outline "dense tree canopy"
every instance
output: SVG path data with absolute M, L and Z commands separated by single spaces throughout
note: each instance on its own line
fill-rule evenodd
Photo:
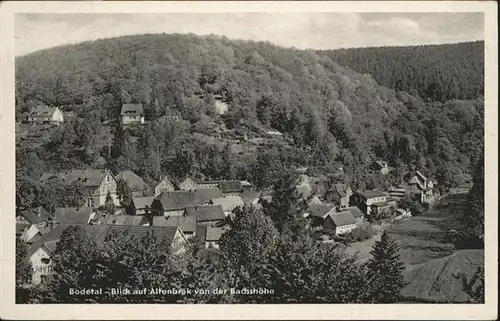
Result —
M 452 99 L 475 99 L 484 95 L 484 41 L 466 43 L 401 47 L 359 48 L 334 50 L 328 53 L 331 58 L 341 64 L 348 66 L 358 72 L 371 74 L 381 85 L 401 91 L 405 91 L 429 100 L 442 102 Z

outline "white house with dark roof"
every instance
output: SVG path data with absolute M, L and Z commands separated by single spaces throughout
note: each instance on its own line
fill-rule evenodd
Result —
M 63 114 L 58 107 L 38 106 L 31 111 L 28 116 L 28 122 L 32 124 L 37 123 L 46 123 L 59 124 L 64 122 Z
M 143 105 L 141 104 L 124 104 L 122 105 L 121 114 L 122 122 L 124 125 L 139 124 L 144 124 L 145 122 Z

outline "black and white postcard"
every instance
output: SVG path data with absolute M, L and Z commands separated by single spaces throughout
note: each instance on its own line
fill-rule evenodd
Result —
M 497 19 L 495 2 L 280 2 L 4 2 L 1 6 L 1 146 L 2 290 L 1 317 L 8 319 L 324 319 L 496 319 L 497 304 L 497 186 L 498 92 Z

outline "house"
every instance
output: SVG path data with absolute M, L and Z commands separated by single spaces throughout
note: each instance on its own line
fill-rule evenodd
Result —
M 130 204 L 127 208 L 127 214 L 132 215 L 149 215 L 152 208 L 152 204 L 155 198 L 151 197 L 144 196 L 142 197 L 132 197 L 131 203 Z
M 240 180 L 230 180 L 228 181 L 220 181 L 218 186 L 221 190 L 225 196 L 239 196 L 243 191 L 243 187 Z
M 364 214 L 368 216 L 373 214 L 373 209 L 379 210 L 383 208 L 387 203 L 387 197 L 384 193 L 376 191 L 366 191 L 364 192 L 358 192 L 355 197 L 355 201 L 358 207 Z
M 150 224 L 149 220 L 144 216 L 119 215 L 107 215 L 102 217 L 99 221 L 100 225 L 114 225 L 135 226 L 149 226 Z
M 60 181 L 64 181 L 64 179 L 68 176 L 64 173 L 59 173 L 43 172 L 39 179 L 38 178 L 38 183 L 42 184 L 50 182 L 59 180 Z
M 311 204 L 307 209 L 304 214 L 304 216 L 311 220 L 311 227 L 316 228 L 323 226 L 324 222 L 324 221 L 328 216 L 336 211 L 335 206 L 331 205 L 317 204 Z
M 406 194 L 406 189 L 404 188 L 405 187 L 401 185 L 397 187 L 391 187 L 388 192 L 390 197 L 394 198 L 395 199 L 400 199 L 404 198 Z
M 87 207 L 76 208 L 74 207 L 57 207 L 55 211 L 53 220 L 56 225 L 82 225 L 89 224 L 92 219 L 94 218 L 95 214 L 93 208 Z
M 379 173 L 383 175 L 387 175 L 392 169 L 393 168 L 389 167 L 387 162 L 385 161 L 380 160 L 373 162 L 369 167 L 369 171 L 372 173 Z
M 226 216 L 233 212 L 236 208 L 240 207 L 241 209 L 245 205 L 242 198 L 239 196 L 224 196 L 226 197 L 216 198 L 212 199 L 209 203 L 209 204 L 216 205 L 220 205 L 222 208 Z
M 19 239 L 26 229 L 27 229 L 32 225 L 28 223 L 22 223 L 16 222 L 16 237 L 19 237 Z
M 133 172 L 131 171 L 125 171 L 121 172 L 115 177 L 117 181 L 122 180 L 127 183 L 128 187 L 131 189 L 132 195 L 133 196 L 143 196 L 147 195 L 149 188 L 142 178 Z
M 313 191 L 311 185 L 310 185 L 308 176 L 304 175 L 300 175 L 300 180 L 297 185 L 296 189 L 298 193 L 303 199 L 307 199 L 312 196 Z
M 212 248 L 219 249 L 219 242 L 222 236 L 225 232 L 229 230 L 229 226 L 217 227 L 209 226 L 206 228 L 205 239 L 205 247 L 208 248 Z
M 58 107 L 37 106 L 31 111 L 28 116 L 28 122 L 32 124 L 37 123 L 39 124 L 44 123 L 51 123 L 57 125 L 64 122 L 64 118 L 62 113 Z
M 333 185 L 331 193 L 333 194 L 333 198 L 338 207 L 342 210 L 343 210 L 349 207 L 350 203 L 350 199 L 353 194 L 351 187 L 347 184 L 338 183 Z
M 220 205 L 203 205 L 201 206 L 192 206 L 186 207 L 184 216 L 188 216 L 195 217 L 198 223 L 205 225 L 221 225 L 225 223 L 226 217 L 225 213 Z
M 221 190 L 217 188 L 206 188 L 208 189 L 191 190 L 187 191 L 183 190 L 162 193 L 159 197 L 154 200 L 152 206 L 153 215 L 176 216 L 180 216 L 184 215 L 186 207 L 190 206 L 207 205 L 211 199 L 216 198 L 223 197 L 223 194 Z
M 357 227 L 356 220 L 352 215 L 350 211 L 341 211 L 343 212 L 334 213 L 327 216 L 323 225 L 323 231 L 330 233 L 332 233 L 337 236 L 349 233 Z
M 409 187 L 407 193 L 414 195 L 414 197 L 422 203 L 431 203 L 434 198 L 433 193 L 434 181 L 430 180 L 424 175 L 418 170 L 413 173 L 412 172 L 408 173 L 405 177 L 406 182 Z
M 108 194 L 115 205 L 119 205 L 119 203 L 116 192 L 117 188 L 117 183 L 115 178 L 110 171 L 101 169 L 89 169 L 87 170 L 74 170 L 68 174 L 65 180 L 68 183 L 78 182 L 84 185 L 87 191 L 86 200 L 86 206 L 89 207 L 97 208 L 105 204 Z
M 196 181 L 190 177 L 188 175 L 184 180 L 179 183 L 178 186 L 180 190 L 188 191 L 197 189 L 198 185 Z
M 167 176 L 163 177 L 162 177 L 154 189 L 154 197 L 158 197 L 163 191 L 169 191 L 167 192 L 175 191 L 176 189 L 174 184 L 169 180 Z
M 142 104 L 123 104 L 122 107 L 121 112 L 122 122 L 124 125 L 137 124 L 143 124 L 145 123 L 143 106 Z
M 52 215 L 42 207 L 34 208 L 20 211 L 16 217 L 16 228 L 23 226 L 20 235 L 19 233 L 20 239 L 27 243 L 32 243 L 35 239 L 40 237 L 48 233 L 52 227 Z
M 167 217 L 161 216 L 154 216 L 153 219 L 152 226 L 162 226 L 179 227 L 185 235 L 188 240 L 196 236 L 197 224 L 197 220 L 195 216 L 171 216 Z

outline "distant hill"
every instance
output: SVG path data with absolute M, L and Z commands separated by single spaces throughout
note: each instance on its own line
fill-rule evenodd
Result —
M 395 168 L 393 181 L 413 163 L 445 186 L 456 184 L 460 173 L 468 172 L 482 151 L 483 129 L 483 102 L 481 98 L 468 101 L 451 100 L 444 103 L 429 104 L 414 96 L 379 85 L 375 79 L 338 64 L 334 53 L 308 51 L 280 47 L 269 43 L 231 40 L 224 37 L 169 34 L 150 34 L 99 40 L 49 49 L 16 58 L 16 111 L 19 118 L 38 104 L 59 106 L 65 111 L 75 111 L 79 117 L 57 130 L 52 142 L 37 150 L 37 154 L 47 168 L 105 166 L 119 170 L 132 168 L 143 175 L 155 177 L 161 172 L 175 171 L 176 166 L 192 163 L 179 169 L 180 173 L 193 172 L 210 173 L 215 161 L 228 164 L 226 159 L 218 160 L 218 151 L 213 152 L 214 160 L 206 164 L 205 151 L 200 151 L 204 142 L 190 133 L 194 127 L 227 134 L 227 130 L 234 131 L 232 139 L 243 139 L 247 129 L 242 124 L 252 123 L 283 133 L 287 141 L 293 142 L 292 151 L 281 152 L 279 160 L 270 145 L 262 145 L 258 152 L 251 153 L 252 157 L 271 155 L 266 161 L 280 161 L 285 168 L 295 165 L 334 168 L 340 162 L 345 164 L 346 172 L 360 176 L 355 183 L 365 189 L 383 184 L 379 178 L 364 179 L 367 166 L 376 159 L 387 159 Z M 118 119 L 122 103 L 143 103 L 148 124 L 134 134 L 138 139 L 131 139 L 117 126 L 110 135 L 104 133 L 102 122 Z M 249 169 L 257 160 L 239 155 L 239 166 L 228 175 L 250 178 Z M 465 75 L 469 67 L 483 61 L 458 52 L 461 63 L 452 65 Z M 228 107 L 226 115 L 218 117 L 213 95 L 221 96 Z M 428 65 L 414 66 L 416 74 L 426 74 Z M 470 86 L 481 87 L 481 81 L 470 77 Z M 408 59 L 417 59 L 418 51 L 408 50 Z M 183 154 L 184 159 L 171 163 L 165 161 Z M 221 173 L 226 175 L 227 171 L 219 168 Z
M 452 99 L 475 99 L 484 95 L 484 41 L 451 44 L 399 47 L 384 47 L 341 49 L 327 52 L 328 56 L 342 65 L 348 66 L 357 72 L 370 74 L 377 82 L 384 86 L 400 91 L 405 91 L 426 99 L 443 102 Z
M 410 283 L 402 292 L 403 296 L 408 298 L 432 302 L 452 302 L 456 303 L 463 302 L 467 302 L 469 299 L 468 295 L 464 292 L 462 284 L 459 278 L 457 277 L 459 273 L 463 273 L 470 279 L 474 274 L 479 266 L 484 268 L 484 250 L 461 250 L 451 255 L 419 264 L 408 266 L 405 272 L 405 277 Z

